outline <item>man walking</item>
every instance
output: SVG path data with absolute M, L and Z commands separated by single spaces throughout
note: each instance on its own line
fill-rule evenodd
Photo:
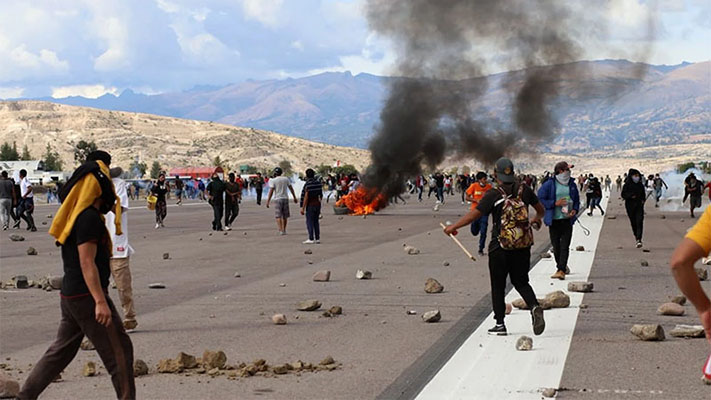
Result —
M 493 187 L 488 181 L 486 173 L 480 171 L 476 175 L 476 182 L 472 183 L 465 191 L 467 201 L 471 202 L 471 206 L 470 210 L 476 209 L 479 203 L 487 191 L 488 192 Z M 475 236 L 480 235 L 478 255 L 483 256 L 487 236 L 488 220 L 488 215 L 482 215 L 479 219 L 473 222 L 470 226 L 471 233 Z
M 232 230 L 231 226 L 233 222 L 239 214 L 239 204 L 242 198 L 242 190 L 241 183 L 237 181 L 234 173 L 230 173 L 228 176 L 228 182 L 225 183 L 225 230 Z
M 255 188 L 257 205 L 261 205 L 262 195 L 263 191 L 263 187 L 265 183 L 265 181 L 261 173 L 262 172 L 257 172 L 256 177 L 253 182 L 253 187 Z
M 105 225 L 110 236 L 113 247 L 110 263 L 111 273 L 117 288 L 124 315 L 123 324 L 125 330 L 134 330 L 137 326 L 136 315 L 133 302 L 132 289 L 132 278 L 129 266 L 129 261 L 130 257 L 134 252 L 128 241 L 128 219 L 127 214 L 129 207 L 127 189 L 130 188 L 123 179 L 120 178 L 123 171 L 120 167 L 110 169 L 110 174 L 118 202 L 116 206 L 121 208 L 121 234 L 116 234 L 116 214 L 112 211 L 108 212 L 105 217 Z
M 616 180 L 616 186 L 617 192 L 620 192 L 622 187 L 623 180 L 621 176 L 619 174 Z
M 319 218 L 321 211 L 321 203 L 323 195 L 322 188 L 323 186 L 321 182 L 315 178 L 315 171 L 310 168 L 305 171 L 306 181 L 302 190 L 301 199 L 301 214 L 305 215 L 307 228 L 308 238 L 303 244 L 320 244 L 320 229 Z
M 208 196 L 208 202 L 212 207 L 214 216 L 212 224 L 212 230 L 217 231 L 222 231 L 222 218 L 224 210 L 224 199 L 225 185 L 217 173 L 213 173 L 212 178 L 206 189 Z
M 9 179 L 7 171 L 2 171 L 0 179 L 0 222 L 3 230 L 7 230 L 9 227 L 9 222 L 13 205 L 16 201 L 16 196 L 13 182 Z
M 625 201 L 625 207 L 636 241 L 636 248 L 640 248 L 643 246 L 642 239 L 643 235 L 644 213 L 644 206 L 646 199 L 646 192 L 643 184 L 641 180 L 641 173 L 635 169 L 630 169 L 626 180 L 622 189 L 621 196 Z
M 457 233 L 457 229 L 470 224 L 484 215 L 492 215 L 492 237 L 489 247 L 489 268 L 491 283 L 492 302 L 496 325 L 487 331 L 491 335 L 505 336 L 508 332 L 504 323 L 505 313 L 505 292 L 507 276 L 531 310 L 533 331 L 535 335 L 540 335 L 545 329 L 543 311 L 529 282 L 528 272 L 530 268 L 530 249 L 533 244 L 532 226 L 539 230 L 544 209 L 534 192 L 526 185 L 515 182 L 514 165 L 508 158 L 500 158 L 495 165 L 495 174 L 498 188 L 487 192 L 476 207 L 454 224 L 446 227 L 443 232 L 448 235 Z M 534 206 L 537 215 L 528 222 L 528 206 Z M 521 234 L 511 235 L 517 232 Z
M 179 206 L 182 205 L 182 204 L 184 185 L 183 181 L 180 179 L 179 175 L 175 175 L 175 192 L 177 199 L 177 203 L 175 203 Z
M 294 199 L 294 203 L 299 204 L 293 188 L 288 178 L 282 176 L 283 170 L 279 167 L 274 168 L 274 177 L 269 182 L 270 189 L 267 197 L 266 207 L 269 208 L 272 198 L 274 199 L 275 207 L 275 214 L 279 235 L 286 235 L 286 228 L 288 219 L 290 215 L 288 195 L 288 191 L 290 191 Z
M 569 251 L 573 228 L 580 206 L 579 192 L 575 180 L 571 178 L 571 167 L 566 161 L 561 161 L 554 166 L 554 179 L 550 179 L 543 184 L 539 190 L 538 197 L 545 209 L 544 222 L 549 228 L 549 233 L 557 269 L 551 278 L 563 280 L 570 272 L 567 264 L 569 256 Z
M 31 371 L 18 395 L 19 399 L 36 399 L 51 382 L 66 368 L 76 355 L 85 336 L 92 342 L 112 380 L 117 399 L 136 399 L 133 371 L 133 345 L 122 325 L 120 317 L 108 294 L 111 249 L 109 236 L 101 216 L 112 209 L 120 216 L 120 207 L 115 207 L 116 196 L 109 175 L 110 155 L 102 151 L 96 151 L 89 154 L 85 163 L 76 170 L 60 194 L 62 204 L 55 217 L 49 232 L 61 247 L 61 254 L 64 270 L 60 300 L 61 318 L 56 339 Z M 116 232 L 121 234 L 120 222 L 116 222 Z
M 33 232 L 37 231 L 32 214 L 34 210 L 33 187 L 27 177 L 27 171 L 23 169 L 19 171 L 20 181 L 20 197 L 17 212 L 19 218 L 14 227 L 19 228 L 22 219 L 28 224 L 27 229 Z

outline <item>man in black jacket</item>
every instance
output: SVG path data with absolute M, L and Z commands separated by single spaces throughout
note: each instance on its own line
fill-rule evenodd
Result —
M 625 201 L 625 206 L 628 217 L 629 218 L 636 241 L 636 247 L 641 249 L 642 245 L 644 214 L 644 206 L 646 198 L 646 191 L 641 179 L 641 175 L 639 171 L 635 169 L 630 169 L 626 180 L 623 186 L 621 196 Z

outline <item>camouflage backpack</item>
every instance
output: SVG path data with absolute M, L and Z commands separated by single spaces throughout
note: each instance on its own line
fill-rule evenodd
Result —
M 503 204 L 501 212 L 501 223 L 499 235 L 499 242 L 501 247 L 506 250 L 524 249 L 532 246 L 534 242 L 532 229 L 528 217 L 528 205 L 524 203 L 521 198 L 523 191 L 524 185 L 520 184 L 518 189 L 518 193 L 516 197 L 507 195 L 502 188 L 498 188 L 503 197 Z

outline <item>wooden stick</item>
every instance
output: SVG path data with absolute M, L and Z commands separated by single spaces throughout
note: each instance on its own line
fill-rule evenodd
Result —
M 476 259 L 466 248 L 453 234 L 449 234 L 449 236 L 465 253 L 472 261 L 476 261 Z M 442 223 L 440 223 L 440 226 L 444 229 L 447 227 Z

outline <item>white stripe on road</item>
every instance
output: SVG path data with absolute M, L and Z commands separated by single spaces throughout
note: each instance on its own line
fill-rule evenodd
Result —
M 573 335 L 583 294 L 567 292 L 567 282 L 587 280 L 593 263 L 596 249 L 604 218 L 598 215 L 591 218 L 584 214 L 580 221 L 592 232 L 586 237 L 577 223 L 573 233 L 569 263 L 571 273 L 565 281 L 553 280 L 549 276 L 556 271 L 554 258 L 541 259 L 530 272 L 530 282 L 539 298 L 552 291 L 563 290 L 571 297 L 571 303 L 568 308 L 547 310 L 544 314 L 546 322 L 546 331 L 540 336 L 533 336 L 529 311 L 515 309 L 506 319 L 508 333 L 506 337 L 489 336 L 486 331 L 494 325 L 493 312 L 475 331 L 417 396 L 419 400 L 460 399 L 541 399 L 541 389 L 559 387 Z M 532 351 L 517 351 L 514 344 L 521 335 L 532 337 L 534 345 Z M 521 296 L 514 289 L 505 297 L 508 304 Z M 585 247 L 585 252 L 574 251 L 579 244 Z M 601 205 L 606 209 L 608 200 L 605 196 Z

